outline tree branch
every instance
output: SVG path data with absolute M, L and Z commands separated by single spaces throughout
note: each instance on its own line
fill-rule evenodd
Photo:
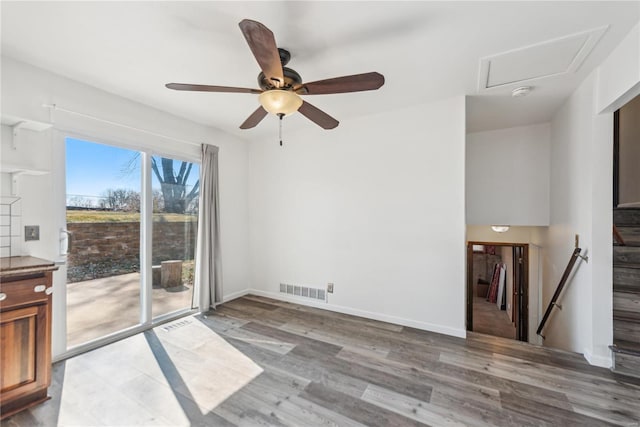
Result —
M 162 170 L 163 168 L 164 183 L 169 184 L 175 184 L 176 182 L 175 177 L 173 171 L 173 159 L 169 159 L 165 157 L 161 158 Z
M 184 177 L 184 180 L 185 186 L 187 182 L 191 172 L 193 165 L 193 163 L 189 163 L 187 170 Z
M 186 197 L 186 198 L 188 201 L 189 202 L 199 195 L 199 183 L 200 185 L 199 179 L 194 185 L 190 192 L 189 193 Z
M 186 182 L 186 178 L 184 177 L 187 167 L 187 165 L 191 166 L 191 163 L 186 162 L 182 161 L 181 164 L 179 172 L 177 176 L 177 183 L 184 185 Z
M 163 180 L 159 172 L 157 165 L 156 160 L 152 157 L 151 165 L 154 172 L 160 183 L 163 184 L 164 181 Z

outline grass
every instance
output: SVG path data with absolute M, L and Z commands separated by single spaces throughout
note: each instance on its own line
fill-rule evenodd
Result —
M 74 210 L 66 212 L 66 219 L 68 223 L 79 223 L 132 222 L 140 222 L 140 214 L 135 212 L 120 212 L 98 211 L 77 211 Z M 153 213 L 153 222 L 189 222 L 197 220 L 197 215 L 189 214 L 157 213 Z

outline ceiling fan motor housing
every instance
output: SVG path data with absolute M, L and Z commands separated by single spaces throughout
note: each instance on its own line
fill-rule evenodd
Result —
M 302 78 L 295 70 L 285 67 L 291 59 L 291 55 L 289 51 L 282 48 L 278 48 L 278 52 L 283 71 L 284 85 L 278 88 L 287 90 L 296 85 L 300 85 L 302 82 Z M 277 88 L 279 87 L 275 85 L 275 82 L 267 78 L 262 71 L 258 76 L 258 85 L 263 90 L 269 90 Z
M 283 67 L 287 65 L 291 58 L 291 53 L 287 50 L 282 48 L 278 48 L 278 52 L 281 64 Z
M 300 75 L 294 70 L 283 66 L 284 85 L 279 89 L 284 89 L 286 90 L 291 89 L 293 86 L 302 84 L 302 79 Z M 273 89 L 278 88 L 274 82 L 267 78 L 263 72 L 260 72 L 257 79 L 259 87 L 263 90 L 269 90 Z

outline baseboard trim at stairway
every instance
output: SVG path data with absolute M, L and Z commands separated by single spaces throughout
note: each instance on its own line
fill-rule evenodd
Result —
M 585 349 L 583 353 L 584 358 L 587 360 L 590 365 L 612 369 L 613 363 L 611 355 L 607 356 L 594 355 L 589 349 Z

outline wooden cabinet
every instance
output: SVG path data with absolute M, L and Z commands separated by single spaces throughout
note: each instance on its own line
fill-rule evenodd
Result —
M 48 399 L 47 390 L 51 380 L 51 349 L 52 273 L 57 268 L 52 262 L 30 257 L 1 258 L 0 282 L 0 418 L 5 418 L 19 411 Z

